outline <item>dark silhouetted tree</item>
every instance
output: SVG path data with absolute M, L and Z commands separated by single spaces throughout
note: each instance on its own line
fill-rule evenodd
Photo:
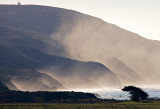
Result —
M 16 4 L 21 5 L 21 3 L 19 2 Z
M 126 86 L 121 90 L 124 91 L 129 92 L 130 95 L 131 93 L 131 97 L 130 97 L 132 101 L 146 100 L 148 98 L 148 94 L 141 89 L 137 87 L 133 86 Z

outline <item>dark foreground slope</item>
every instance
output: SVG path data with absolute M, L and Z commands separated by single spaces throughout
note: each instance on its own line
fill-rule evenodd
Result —
M 93 94 L 89 93 L 77 92 L 30 92 L 14 91 L 0 91 L 0 103 L 14 103 L 12 102 L 17 103 L 61 103 L 61 102 L 63 103 L 68 102 L 72 103 L 76 103 L 76 100 L 78 100 L 82 99 L 82 101 L 86 99 L 97 99 L 97 97 Z M 63 102 L 64 101 L 66 102 Z
M 27 92 L 10 90 L 3 84 L 4 83 L 0 81 L 0 103 L 68 103 L 66 102 L 71 103 L 76 103 L 81 101 L 81 102 L 91 99 L 97 99 L 97 97 L 93 94 L 89 93 L 77 92 L 51 92 L 45 91 L 31 92 Z M 78 100 L 80 101 L 77 101 Z
M 65 46 L 60 42 L 51 38 L 51 34 L 59 30 L 60 26 L 65 22 L 72 22 L 72 18 L 77 12 L 56 8 L 41 6 L 37 6 L 27 5 L 29 6 L 0 5 L 0 52 L 0 71 L 1 75 L 0 78 L 3 82 L 7 86 L 11 89 L 29 91 L 52 90 L 62 90 L 72 88 L 96 88 L 107 87 L 120 86 L 120 81 L 112 71 L 108 68 L 100 63 L 94 62 L 84 62 L 62 57 L 62 55 L 70 55 L 67 51 Z

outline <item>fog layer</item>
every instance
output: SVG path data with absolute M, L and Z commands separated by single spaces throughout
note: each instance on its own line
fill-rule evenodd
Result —
M 160 61 L 160 42 L 148 40 L 138 35 L 120 28 L 115 25 L 104 22 L 100 19 L 70 10 L 44 6 L 24 5 L 20 6 L 12 5 L 0 5 L 0 20 L 1 18 L 0 27 L 0 65 L 7 68 L 0 68 L 0 80 L 4 82 L 10 89 L 31 90 L 29 91 L 44 90 L 57 90 L 66 88 L 75 89 L 90 88 L 115 87 L 123 85 L 153 85 L 159 84 Z M 41 72 L 37 72 L 38 69 Z
M 157 84 L 160 82 L 159 79 L 160 73 L 159 75 L 160 69 L 160 52 L 159 47 L 160 49 L 160 44 L 158 41 L 154 41 L 146 39 L 134 33 L 125 30 L 120 28 L 115 25 L 107 23 L 97 18 L 92 17 L 90 16 L 78 14 L 74 18 L 73 22 L 69 22 L 69 23 L 66 22 L 62 24 L 60 30 L 56 33 L 52 34 L 51 38 L 60 42 L 65 46 L 70 56 L 66 55 L 62 56 L 68 57 L 74 59 L 86 61 L 94 61 L 99 62 L 105 65 L 115 73 L 119 78 L 123 84 L 123 85 L 140 84 Z

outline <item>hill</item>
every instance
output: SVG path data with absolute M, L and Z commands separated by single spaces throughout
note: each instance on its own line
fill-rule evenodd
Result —
M 0 58 L 1 66 L 10 67 L 18 69 L 32 69 L 36 70 L 41 73 L 48 75 L 54 79 L 55 77 L 64 87 L 71 88 L 92 88 L 113 87 L 123 85 L 127 85 L 132 84 L 136 85 L 149 84 L 147 85 L 155 84 L 159 84 L 160 69 L 159 67 L 160 45 L 159 41 L 155 41 L 146 39 L 136 34 L 123 29 L 113 24 L 110 24 L 98 18 L 74 11 L 65 9 L 52 7 L 32 5 L 24 5 L 20 6 L 14 5 L 0 5 L 0 32 L 0 45 L 1 53 Z
M 51 34 L 57 32 L 62 24 L 69 21 L 77 12 L 68 10 L 50 7 L 29 5 L 24 6 L 8 5 L 0 5 L 0 20 L 3 22 L 0 22 L 0 67 L 1 79 L 5 84 L 8 88 L 17 90 L 30 91 L 58 90 L 62 90 L 80 88 L 94 88 L 111 87 L 115 87 L 120 86 L 120 82 L 116 75 L 107 67 L 100 63 L 91 61 L 87 62 L 75 60 L 63 55 L 70 55 L 65 46 L 60 42 L 56 40 L 52 39 Z

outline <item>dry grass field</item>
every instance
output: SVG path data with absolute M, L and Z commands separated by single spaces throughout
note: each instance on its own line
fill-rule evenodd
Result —
M 69 103 L 65 104 L 66 103 L 58 104 L 45 104 L 47 103 L 41 104 L 0 104 L 0 109 L 160 109 L 160 101 L 153 101 L 145 103 L 140 102 L 136 102 L 126 101 L 128 102 L 114 103 L 102 103 L 86 104 L 88 103 L 84 104 L 70 104 L 72 103 L 68 104 Z

